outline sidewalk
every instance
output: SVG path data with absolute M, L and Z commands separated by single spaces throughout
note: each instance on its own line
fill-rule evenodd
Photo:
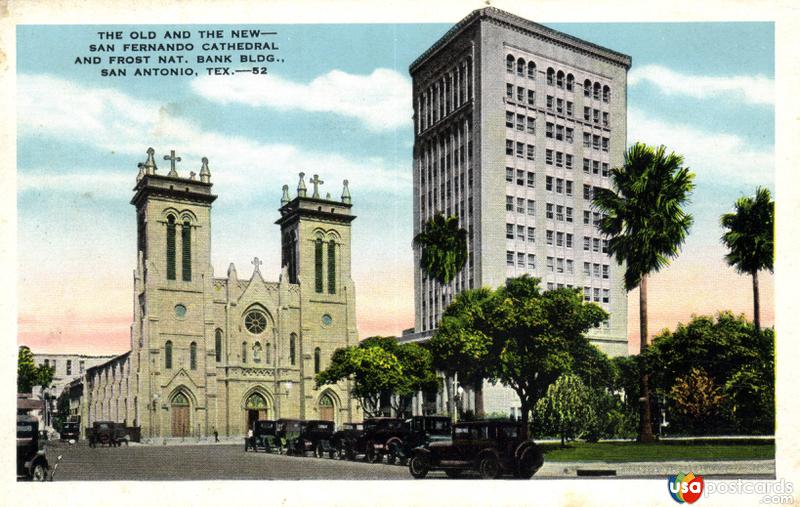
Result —
M 740 478 L 759 476 L 775 476 L 775 460 L 744 460 L 722 461 L 674 461 L 613 463 L 605 462 L 549 462 L 546 461 L 535 477 L 546 478 L 577 478 L 579 470 L 590 474 L 597 472 L 601 477 L 626 477 L 631 478 L 664 477 L 683 472 L 691 472 L 706 476 L 735 476 Z M 615 475 L 610 475 L 609 471 L 614 471 Z

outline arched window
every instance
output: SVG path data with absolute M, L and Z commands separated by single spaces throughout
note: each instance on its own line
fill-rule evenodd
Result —
M 190 345 L 190 369 L 192 370 L 196 370 L 197 368 L 197 346 L 196 342 L 192 342 Z
M 167 221 L 166 255 L 167 269 L 167 280 L 176 280 L 176 248 L 175 241 L 176 229 L 175 218 L 173 215 L 169 215 Z
M 610 87 L 606 85 L 603 88 L 602 94 L 603 92 L 602 98 L 603 102 L 609 102 L 610 100 L 610 95 L 611 91 Z
M 507 54 L 506 65 L 506 69 L 508 73 L 513 73 L 514 69 L 514 64 L 515 60 L 514 56 L 509 54 L 508 56 Z
M 172 369 L 172 357 L 173 347 L 171 341 L 167 341 L 165 344 L 164 351 L 165 365 L 165 369 Z
M 517 61 L 517 75 L 522 76 L 526 75 L 525 74 L 525 69 L 526 65 L 524 60 L 520 57 Z
M 216 362 L 221 362 L 222 354 L 222 329 L 217 329 L 215 333 L 215 354 Z
M 601 88 L 600 84 L 596 82 L 593 87 L 593 98 L 596 99 L 600 99 L 601 97 Z
M 323 262 L 322 258 L 323 254 L 323 243 L 321 238 L 317 238 L 315 242 L 315 290 L 318 294 L 323 292 Z
M 256 342 L 253 348 L 253 362 L 256 363 L 260 363 L 261 361 L 262 345 L 258 342 Z
M 586 79 L 583 86 L 584 90 L 584 96 L 589 97 L 591 96 L 591 90 L 592 84 L 590 80 Z
M 187 406 L 189 405 L 189 401 L 185 394 L 181 392 L 178 392 L 173 398 L 171 404 L 171 405 L 176 406 Z
M 272 361 L 272 344 L 268 342 L 265 346 L 265 363 L 270 364 Z
M 320 372 L 321 360 L 321 351 L 319 347 L 316 347 L 314 353 L 314 370 L 315 374 Z
M 567 91 L 573 91 L 574 89 L 574 78 L 573 74 L 569 73 L 566 78 L 566 87 Z
M 247 361 L 247 343 L 242 341 L 242 345 L 241 354 L 242 363 L 246 363 Z
M 332 294 L 336 294 L 336 270 L 335 261 L 336 257 L 335 253 L 336 249 L 335 240 L 330 240 L 328 244 L 328 256 L 327 260 L 328 266 L 328 293 Z
M 548 68 L 547 71 L 547 85 L 552 85 L 554 84 L 555 72 L 553 68 Z
M 535 80 L 536 76 L 536 66 L 534 62 L 530 61 L 527 65 L 527 77 Z
M 184 220 L 182 228 L 182 281 L 191 281 L 192 276 L 191 271 L 191 226 L 189 220 Z
M 293 367 L 296 363 L 296 340 L 297 336 L 294 332 L 290 335 L 289 352 L 290 363 Z
M 564 87 L 564 78 L 565 76 L 563 71 L 559 70 L 557 73 L 556 78 L 556 86 L 563 89 Z

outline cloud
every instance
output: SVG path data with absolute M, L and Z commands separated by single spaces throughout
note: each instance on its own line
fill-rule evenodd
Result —
M 276 76 L 240 75 L 224 78 L 205 76 L 195 79 L 191 86 L 196 93 L 209 100 L 225 104 L 240 103 L 258 107 L 267 107 L 280 110 L 298 109 L 302 111 L 332 113 L 361 120 L 371 131 L 383 131 L 411 127 L 411 81 L 393 70 L 380 68 L 367 75 L 356 75 L 337 70 L 333 70 L 315 78 L 307 84 L 290 81 Z
M 671 150 L 684 156 L 685 162 L 700 178 L 713 181 L 717 184 L 725 184 L 772 185 L 774 178 L 774 152 L 772 146 L 761 147 L 751 146 L 737 135 L 704 131 L 688 125 L 670 123 L 648 115 L 641 110 L 628 108 L 628 144 L 639 141 L 654 145 L 663 144 Z
M 728 94 L 740 96 L 745 102 L 760 105 L 770 105 L 774 103 L 774 81 L 762 75 L 715 76 L 689 75 L 680 73 L 659 65 L 647 65 L 640 67 L 635 67 L 628 75 L 628 85 L 635 86 L 646 81 L 658 87 L 663 93 L 671 95 L 685 95 L 700 99 L 710 98 Z
M 341 154 L 308 150 L 290 144 L 266 143 L 248 137 L 229 135 L 203 129 L 173 113 L 160 103 L 137 99 L 113 89 L 83 86 L 67 80 L 45 75 L 19 74 L 18 90 L 25 90 L 18 97 L 18 135 L 24 139 L 38 139 L 49 136 L 93 147 L 97 150 L 131 156 L 131 166 L 117 170 L 97 169 L 98 181 L 90 184 L 98 193 L 116 197 L 119 193 L 115 186 L 124 183 L 124 191 L 129 192 L 135 182 L 137 170 L 134 161 L 144 161 L 146 148 L 151 145 L 157 149 L 157 162 L 161 163 L 160 173 L 166 173 L 161 156 L 163 150 L 174 148 L 183 159 L 178 172 L 185 177 L 190 169 L 198 173 L 202 156 L 209 157 L 212 179 L 219 192 L 240 200 L 250 199 L 267 191 L 279 192 L 281 182 L 294 183 L 298 172 L 318 172 L 328 184 L 321 190 L 338 197 L 343 179 L 348 179 L 355 199 L 360 189 L 374 189 L 374 181 L 383 181 L 379 190 L 392 194 L 407 193 L 411 187 L 411 175 L 406 164 L 391 165 L 381 158 L 352 159 Z M 24 171 L 19 173 L 20 191 L 44 188 L 55 191 L 79 191 L 96 173 L 89 168 L 86 173 L 68 176 L 52 169 L 29 174 Z M 75 163 L 85 165 L 89 163 L 76 159 Z

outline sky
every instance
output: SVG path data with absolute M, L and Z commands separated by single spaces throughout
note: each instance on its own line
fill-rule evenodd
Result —
M 174 148 L 181 158 L 178 173 L 199 172 L 201 157 L 208 157 L 216 195 L 212 221 L 212 266 L 219 277 L 233 261 L 241 279 L 252 273 L 251 258 L 259 256 L 266 280 L 277 280 L 280 270 L 278 208 L 283 183 L 294 192 L 298 172 L 321 175 L 323 191 L 339 197 L 343 178 L 349 180 L 354 207 L 352 269 L 357 291 L 357 315 L 360 337 L 397 334 L 414 324 L 411 197 L 412 125 L 410 63 L 450 28 L 450 24 L 216 26 L 215 28 L 273 30 L 278 62 L 267 63 L 268 75 L 132 77 L 101 77 L 99 69 L 120 66 L 75 64 L 75 57 L 92 55 L 88 45 L 100 43 L 98 31 L 123 31 L 126 38 L 113 44 L 150 42 L 129 39 L 130 26 L 22 25 L 17 27 L 17 70 L 18 342 L 40 352 L 118 353 L 128 349 L 133 300 L 132 275 L 136 260 L 134 208 L 129 204 L 139 162 L 145 161 L 147 147 L 155 148 L 161 174 L 169 168 L 162 156 Z M 683 155 L 698 184 L 688 208 L 696 221 L 678 259 L 649 282 L 650 332 L 688 321 L 692 314 L 712 314 L 723 309 L 752 316 L 751 281 L 724 264 L 719 216 L 759 185 L 774 189 L 774 31 L 772 23 L 572 23 L 547 26 L 633 56 L 628 92 L 628 141 L 662 144 Z M 762 324 L 774 322 L 773 277 L 761 273 Z M 629 293 L 629 350 L 638 349 L 638 292 Z M 197 26 L 136 26 L 136 31 L 190 30 L 198 47 Z M 191 64 L 204 75 L 206 64 Z M 230 67 L 248 68 L 258 64 L 234 64 Z

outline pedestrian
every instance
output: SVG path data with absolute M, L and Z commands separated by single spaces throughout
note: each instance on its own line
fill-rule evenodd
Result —
M 214 434 L 215 442 L 219 442 L 219 435 L 217 430 L 215 428 L 213 434 Z

